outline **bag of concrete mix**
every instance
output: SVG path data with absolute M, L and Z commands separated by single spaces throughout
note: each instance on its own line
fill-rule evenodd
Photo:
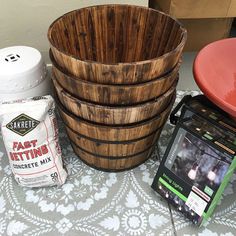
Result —
M 7 102 L 0 104 L 0 118 L 2 135 L 12 171 L 16 181 L 22 186 L 29 187 L 39 187 L 57 185 L 61 185 L 66 181 L 67 173 L 63 167 L 61 152 L 58 137 L 58 129 L 55 114 L 55 104 L 53 98 L 50 96 L 44 96 L 42 97 L 35 97 L 17 101 Z

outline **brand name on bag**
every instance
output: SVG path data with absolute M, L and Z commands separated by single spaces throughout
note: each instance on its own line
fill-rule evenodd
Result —
M 8 123 L 6 126 L 8 129 L 18 134 L 19 135 L 23 136 L 30 132 L 35 128 L 37 127 L 37 126 L 40 122 L 36 120 L 31 117 L 30 117 L 25 114 L 21 114 Z

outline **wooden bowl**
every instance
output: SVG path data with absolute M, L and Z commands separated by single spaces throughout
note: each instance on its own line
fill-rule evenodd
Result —
M 176 90 L 176 83 L 164 94 L 154 100 L 137 105 L 131 106 L 117 106 L 110 106 L 100 105 L 84 101 L 76 98 L 67 93 L 54 78 L 53 83 L 58 97 L 60 101 L 66 108 L 69 111 L 75 115 L 86 120 L 98 123 L 105 124 L 123 124 L 136 123 L 153 117 L 163 111 L 170 102 Z
M 89 138 L 78 133 L 74 131 L 71 128 L 67 127 L 66 128 L 68 136 L 72 143 L 81 149 L 88 153 L 102 157 L 106 157 L 120 159 L 125 157 L 129 158 L 128 157 L 139 154 L 145 151 L 155 144 L 156 141 L 159 137 L 162 130 L 162 127 L 158 129 L 151 134 L 145 137 L 139 139 L 128 141 L 116 142 L 118 141 L 106 141 Z
M 182 27 L 178 21 L 163 13 L 153 9 L 138 6 L 124 5 L 101 5 L 99 6 L 93 6 L 72 11 L 55 20 L 48 29 L 48 39 L 50 43 L 51 49 L 57 63 L 68 72 L 81 79 L 98 83 L 111 84 L 133 84 L 140 83 L 154 79 L 168 72 L 177 65 L 181 56 L 183 48 L 185 44 L 187 35 L 186 30 Z
M 70 113 L 60 102 L 57 98 L 56 98 L 61 117 L 66 125 L 76 132 L 81 134 L 87 137 L 100 140 L 113 141 L 126 141 L 138 139 L 146 136 L 152 133 L 159 128 L 165 123 L 173 105 L 175 98 L 174 96 L 170 103 L 164 111 L 158 115 L 146 121 L 131 125 L 103 125 L 92 122 L 89 122 Z
M 61 86 L 69 92 L 74 96 L 80 99 L 87 101 L 101 104 L 112 105 L 124 105 L 135 104 L 151 100 L 158 97 L 166 92 L 177 80 L 178 76 L 179 64 L 169 73 L 164 76 L 151 81 L 135 85 L 116 85 L 100 84 L 82 80 L 76 78 L 68 74 L 61 68 L 57 65 L 51 53 L 50 55 L 53 65 L 52 69 L 52 73 Z

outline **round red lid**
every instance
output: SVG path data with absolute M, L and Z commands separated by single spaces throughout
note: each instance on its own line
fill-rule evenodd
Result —
M 193 67 L 193 71 L 195 80 L 199 87 L 206 96 L 215 104 L 235 118 L 236 118 L 236 38 L 228 38 L 230 39 L 225 39 L 214 42 L 204 47 L 198 54 L 195 59 Z

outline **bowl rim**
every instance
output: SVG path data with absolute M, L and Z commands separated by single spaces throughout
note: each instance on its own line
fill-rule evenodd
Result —
M 138 156 L 148 151 L 152 147 L 156 144 L 154 142 L 153 144 L 148 146 L 149 147 L 145 147 L 145 149 L 141 151 L 136 153 L 123 156 L 122 155 L 120 156 L 105 155 L 93 153 L 88 150 L 85 149 L 77 144 L 72 140 L 70 138 L 70 142 L 82 151 L 93 156 L 95 156 L 99 158 L 111 160 L 117 160 L 133 158 Z M 156 131 L 159 132 L 159 131 L 160 130 Z M 160 133 L 159 134 L 160 136 Z
M 107 140 L 97 139 L 90 137 L 87 136 L 80 133 L 79 132 L 74 130 L 70 127 L 68 125 L 64 124 L 67 133 L 67 129 L 71 132 L 78 136 L 80 136 L 80 138 L 88 140 L 92 142 L 96 142 L 98 141 L 104 144 L 124 144 L 131 145 L 135 143 L 143 140 L 149 138 L 154 135 L 160 130 L 160 132 L 163 128 L 165 124 L 164 124 L 149 134 L 145 136 L 135 139 L 123 141 L 113 141 Z
M 52 67 L 53 67 L 57 70 L 64 76 L 68 77 L 73 80 L 78 81 L 81 83 L 86 84 L 88 84 L 92 86 L 99 86 L 99 87 L 103 86 L 103 87 L 107 86 L 115 88 L 123 87 L 128 88 L 141 87 L 145 85 L 153 83 L 155 81 L 159 80 L 163 80 L 170 76 L 171 76 L 172 73 L 174 73 L 178 74 L 179 69 L 182 62 L 181 60 L 176 63 L 172 69 L 166 72 L 166 73 L 151 80 L 145 81 L 141 83 L 131 84 L 112 84 L 100 83 L 88 80 L 85 80 L 78 77 L 66 71 L 67 70 L 58 65 L 52 53 L 51 48 L 49 51 L 49 56 L 52 63 Z
M 74 152 L 79 159 L 86 165 L 96 170 L 101 171 L 108 173 L 120 173 L 122 172 L 131 170 L 139 166 L 144 163 L 150 158 L 151 158 L 152 153 L 155 145 L 153 145 L 147 153 L 146 158 L 139 163 L 135 165 L 125 168 L 117 169 L 113 168 L 99 167 L 94 164 L 92 164 L 88 162 L 79 156 L 79 155 L 75 150 L 72 142 L 72 147 Z M 76 146 L 75 147 L 76 149 Z
M 169 96 L 170 98 L 175 95 L 176 88 L 178 81 L 178 75 L 177 77 L 174 81 L 169 89 L 165 92 L 154 98 L 147 101 L 131 105 L 116 105 L 110 104 L 112 105 L 106 104 L 101 104 L 94 102 L 87 101 L 80 98 L 76 97 L 72 95 L 65 89 L 63 87 L 57 80 L 53 72 L 52 73 L 52 78 L 54 86 L 54 89 L 57 90 L 55 87 L 54 80 L 59 88 L 61 94 L 71 99 L 72 99 L 77 105 L 76 100 L 81 104 L 91 107 L 102 109 L 111 110 L 109 111 L 120 110 L 135 109 L 140 108 L 140 109 L 145 107 L 148 105 L 154 104 L 160 102 L 160 99 L 168 99 Z
M 171 100 L 163 110 L 163 111 L 156 115 L 150 118 L 143 121 L 138 122 L 133 124 L 102 124 L 95 122 L 90 122 L 82 118 L 77 116 L 72 113 L 66 108 L 64 106 L 60 101 L 57 95 L 54 96 L 57 106 L 58 107 L 60 112 L 62 111 L 65 114 L 77 122 L 80 122 L 85 124 L 91 126 L 98 128 L 109 128 L 119 130 L 136 128 L 142 126 L 149 124 L 149 123 L 162 118 L 162 115 L 167 115 L 171 110 L 176 98 L 176 92 L 171 99 Z M 165 118 L 168 118 L 169 114 L 168 116 Z
M 186 29 L 180 21 L 173 17 L 161 11 L 152 8 L 141 6 L 126 4 L 104 4 L 102 5 L 97 5 L 89 6 L 73 10 L 66 13 L 54 20 L 50 25 L 48 29 L 47 36 L 49 42 L 51 46 L 61 53 L 65 55 L 83 63 L 87 64 L 87 63 L 95 65 L 114 66 L 122 65 L 123 66 L 131 65 L 133 66 L 138 65 L 142 65 L 146 63 L 149 63 L 153 62 L 157 60 L 161 60 L 166 57 L 167 57 L 172 54 L 173 54 L 183 48 L 187 40 L 187 31 Z M 56 47 L 51 37 L 51 32 L 54 25 L 54 24 L 62 18 L 67 16 L 74 12 L 79 11 L 81 11 L 85 9 L 97 8 L 102 7 L 106 7 L 104 6 L 117 7 L 115 6 L 129 7 L 133 7 L 140 8 L 153 12 L 163 15 L 168 17 L 179 24 L 180 28 L 182 31 L 182 37 L 180 42 L 175 49 L 169 52 L 165 53 L 158 57 L 150 58 L 150 59 L 132 62 L 124 62 L 110 63 L 106 63 L 90 60 L 83 60 L 77 57 L 76 56 Z

